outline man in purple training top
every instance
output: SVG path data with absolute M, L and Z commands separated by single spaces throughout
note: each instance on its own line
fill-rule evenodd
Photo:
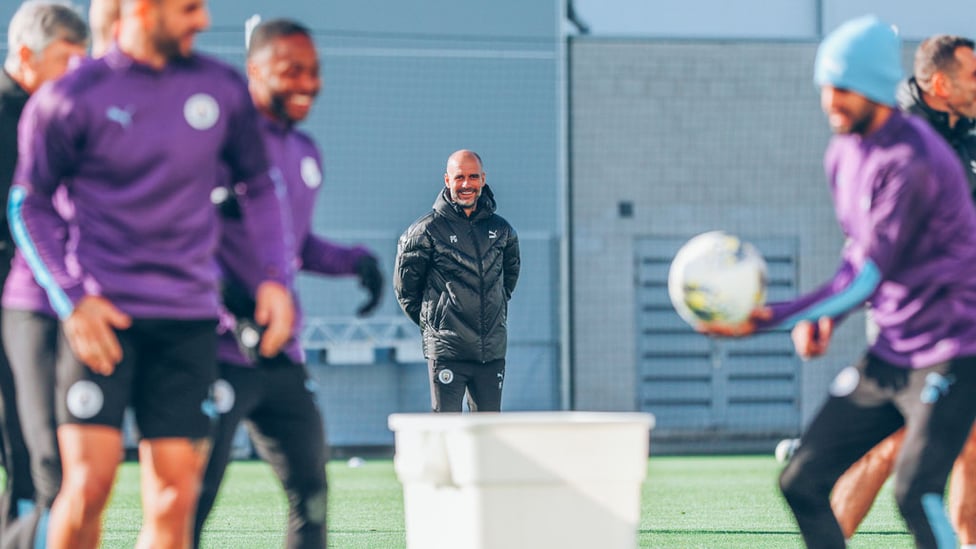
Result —
M 895 493 L 899 508 L 919 548 L 955 548 L 955 536 L 944 510 L 943 495 L 948 475 L 976 417 L 976 272 L 976 215 L 963 169 L 951 147 L 923 120 L 905 115 L 895 108 L 895 89 L 901 77 L 900 40 L 890 26 L 869 15 L 846 22 L 825 38 L 817 53 L 815 80 L 821 91 L 821 104 L 835 133 L 824 157 L 837 217 L 847 238 L 838 274 L 819 289 L 792 302 L 771 304 L 740 325 L 701 325 L 703 333 L 740 336 L 775 325 L 794 326 L 792 336 L 798 354 L 808 358 L 826 352 L 834 323 L 869 300 L 880 334 L 858 363 L 840 372 L 830 386 L 830 397 L 804 433 L 799 447 L 780 477 L 782 492 L 793 511 L 808 548 L 844 548 L 845 539 L 830 506 L 829 495 L 838 477 L 867 450 L 904 425 L 908 428 L 898 460 Z
M 323 421 L 315 401 L 314 387 L 306 370 L 304 353 L 300 343 L 301 322 L 296 320 L 293 336 L 280 354 L 270 358 L 255 357 L 249 349 L 248 330 L 252 330 L 253 299 L 259 284 L 260 259 L 253 252 L 253 239 L 242 225 L 235 196 L 218 202 L 225 217 L 218 257 L 224 276 L 224 305 L 232 314 L 217 347 L 221 374 L 215 390 L 216 406 L 221 415 L 196 514 L 193 546 L 198 548 L 203 526 L 212 508 L 229 459 L 233 436 L 241 420 L 245 421 L 259 454 L 271 465 L 286 491 L 289 510 L 286 548 L 322 548 L 326 546 L 326 446 Z M 289 258 L 303 270 L 328 275 L 357 275 L 372 297 L 359 312 L 367 315 L 379 302 L 383 280 L 375 258 L 365 248 L 339 246 L 310 232 L 315 198 L 324 180 L 318 148 L 309 136 L 294 127 L 308 115 L 321 86 L 318 56 L 309 30 L 297 22 L 281 19 L 264 22 L 254 29 L 248 45 L 247 70 L 252 100 L 262 116 L 259 125 L 273 163 L 281 172 L 286 191 L 279 194 L 286 223 L 285 239 L 280 244 Z
M 294 311 L 287 285 L 291 268 L 279 248 L 284 228 L 263 142 L 258 134 L 257 117 L 242 78 L 229 66 L 193 53 L 194 36 L 208 26 L 209 18 L 204 0 L 122 0 L 117 46 L 100 59 L 85 63 L 54 84 L 38 91 L 29 102 L 20 124 L 21 153 L 10 199 L 9 216 L 15 240 L 62 322 L 64 339 L 57 365 L 58 440 L 62 456 L 63 484 L 52 508 L 47 542 L 50 548 L 95 548 L 99 543 L 101 518 L 122 452 L 122 415 L 127 404 L 133 406 L 139 431 L 144 518 L 138 548 L 188 547 L 193 513 L 207 453 L 213 406 L 207 395 L 216 377 L 217 274 L 215 256 L 219 225 L 209 198 L 224 165 L 247 191 L 244 214 L 259 262 L 256 321 L 266 325 L 259 352 L 273 357 L 290 336 Z M 63 184 L 75 209 L 67 246 L 56 230 L 65 223 L 54 207 L 51 196 Z

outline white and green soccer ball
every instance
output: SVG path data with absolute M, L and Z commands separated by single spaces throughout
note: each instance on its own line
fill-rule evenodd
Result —
M 723 231 L 711 231 L 696 236 L 683 245 L 671 263 L 668 282 L 669 297 L 678 314 L 690 325 L 694 327 L 703 322 L 717 322 L 734 324 L 746 320 L 752 311 L 765 302 L 767 283 L 767 265 L 761 254 L 753 245 Z

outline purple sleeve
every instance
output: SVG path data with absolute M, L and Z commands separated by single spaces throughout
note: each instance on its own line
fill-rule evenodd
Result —
M 366 248 L 359 246 L 344 246 L 310 233 L 306 238 L 301 250 L 302 270 L 329 275 L 354 275 L 356 262 L 363 257 L 371 254 Z
M 241 202 L 244 224 L 261 266 L 261 279 L 279 282 L 287 286 L 292 277 L 288 260 L 288 250 L 293 248 L 287 240 L 281 205 L 287 191 L 279 171 L 270 167 L 263 139 L 258 124 L 258 115 L 242 83 L 238 105 L 230 124 L 227 146 L 224 151 L 224 159 L 231 172 L 231 181 L 242 181 L 244 198 Z
M 63 180 L 71 176 L 77 161 L 82 123 L 80 109 L 75 108 L 71 100 L 54 92 L 51 86 L 45 86 L 29 101 L 21 118 L 18 130 L 19 151 L 18 164 L 8 203 L 8 215 L 13 236 L 38 281 L 45 289 L 56 312 L 62 319 L 71 314 L 73 307 L 85 294 L 81 281 L 82 275 L 72 276 L 66 267 L 65 221 L 56 210 L 53 199 L 56 190 Z

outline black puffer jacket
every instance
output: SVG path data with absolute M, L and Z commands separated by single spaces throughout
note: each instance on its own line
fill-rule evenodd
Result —
M 922 98 L 922 92 L 913 76 L 902 82 L 897 90 L 897 100 L 902 110 L 922 117 L 953 147 L 963 164 L 972 195 L 976 200 L 976 132 L 976 121 L 968 118 L 960 118 L 953 127 L 949 128 L 949 116 L 946 112 L 934 110 L 926 104 Z
M 395 295 L 407 316 L 422 328 L 424 355 L 430 359 L 475 361 L 483 363 L 505 357 L 507 345 L 507 305 L 516 286 L 520 268 L 519 244 L 516 232 L 506 220 L 495 214 L 496 203 L 489 187 L 484 186 L 475 211 L 469 217 L 450 200 L 447 187 L 439 194 L 430 212 L 413 223 L 399 239 L 394 276 Z

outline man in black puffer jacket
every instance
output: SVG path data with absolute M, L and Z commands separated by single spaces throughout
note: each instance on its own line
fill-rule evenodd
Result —
M 507 221 L 495 213 L 496 205 L 493 194 L 487 185 L 481 158 L 473 151 L 459 150 L 449 157 L 444 177 L 445 188 L 440 191 L 431 211 L 413 223 L 399 239 L 394 276 L 394 292 L 406 315 L 422 329 L 424 355 L 428 360 L 432 407 L 434 412 L 460 412 L 466 389 L 470 411 L 500 411 L 507 345 L 507 307 L 519 276 L 520 258 L 517 234 Z

